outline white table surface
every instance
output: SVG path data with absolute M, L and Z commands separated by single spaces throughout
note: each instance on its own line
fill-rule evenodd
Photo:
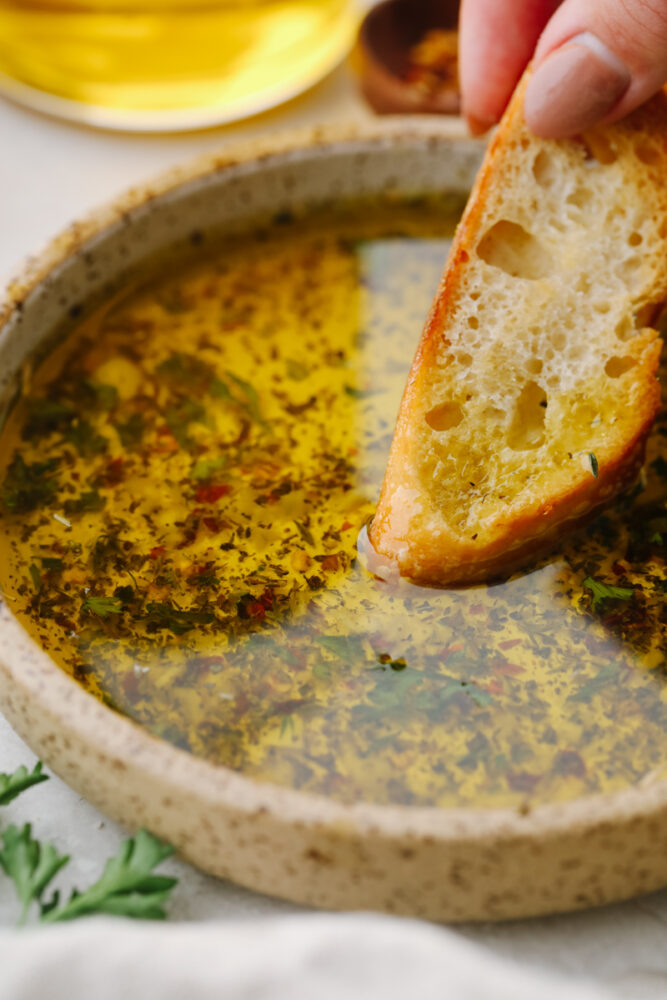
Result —
M 357 97 L 349 71 L 342 68 L 312 91 L 283 108 L 239 125 L 186 135 L 156 136 L 96 132 L 57 121 L 53 121 L 0 100 L 0 279 L 12 274 L 25 256 L 39 248 L 70 221 L 132 185 L 203 152 L 222 149 L 233 139 L 337 120 L 356 120 L 372 117 Z M 667 997 L 667 892 L 636 901 L 583 914 L 498 925 L 465 926 L 457 932 L 506 956 L 545 969 L 588 976 L 612 989 L 617 995 L 637 1000 Z M 32 821 L 39 837 L 51 840 L 74 857 L 64 884 L 85 884 L 94 878 L 108 854 L 114 853 L 123 832 L 54 776 L 50 782 L 28 793 L 2 813 L 11 822 Z M 296 912 L 297 907 L 254 894 L 206 876 L 179 861 L 167 863 L 180 879 L 171 908 L 172 919 L 208 921 L 215 919 L 238 920 L 258 915 Z M 34 760 L 34 756 L 0 716 L 0 772 Z M 0 925 L 14 921 L 17 909 L 4 879 L 0 885 Z

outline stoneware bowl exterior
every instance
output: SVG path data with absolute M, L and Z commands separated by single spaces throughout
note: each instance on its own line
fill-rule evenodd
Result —
M 448 810 L 337 803 L 324 798 L 258 782 L 188 754 L 156 738 L 95 700 L 60 670 L 32 640 L 3 602 L 0 606 L 0 709 L 30 745 L 61 777 L 105 813 L 129 827 L 144 826 L 174 844 L 185 858 L 204 870 L 262 892 L 316 906 L 339 909 L 365 908 L 449 921 L 516 917 L 586 907 L 653 890 L 667 884 L 667 783 L 659 781 L 617 793 L 526 810 Z M 470 187 L 481 156 L 479 143 L 453 138 L 448 122 L 410 123 L 316 132 L 249 146 L 198 163 L 126 198 L 67 231 L 27 267 L 0 307 L 0 404 L 8 406 L 23 368 L 65 316 L 78 314 L 82 303 L 114 288 L 120 277 L 165 247 L 216 230 L 243 230 L 282 211 L 387 191 L 418 194 Z

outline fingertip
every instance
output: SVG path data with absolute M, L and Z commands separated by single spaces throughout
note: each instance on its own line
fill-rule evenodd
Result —
M 538 65 L 527 86 L 524 102 L 524 114 L 527 126 L 538 136 L 548 139 L 558 139 L 577 134 L 594 126 L 608 117 L 618 105 L 630 84 L 630 74 L 620 60 L 613 61 L 600 52 L 601 43 L 591 44 L 591 36 L 582 34 L 572 39 L 565 45 L 553 52 Z
M 479 137 L 484 135 L 493 127 L 498 123 L 496 121 L 486 120 L 482 119 L 468 113 L 465 118 L 469 131 L 473 137 Z

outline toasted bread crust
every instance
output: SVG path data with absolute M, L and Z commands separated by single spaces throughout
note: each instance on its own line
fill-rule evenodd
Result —
M 547 158 L 567 155 L 588 184 L 581 144 L 575 140 L 556 143 L 535 138 L 525 127 L 522 108 L 528 73 L 521 83 L 488 152 L 452 246 L 447 266 L 414 360 L 402 402 L 378 508 L 369 533 L 377 553 L 397 563 L 402 574 L 422 583 L 441 585 L 481 581 L 507 573 L 553 547 L 560 537 L 585 521 L 635 480 L 643 462 L 646 439 L 661 403 L 656 375 L 662 343 L 649 325 L 630 331 L 610 361 L 607 340 L 597 370 L 587 367 L 580 380 L 549 394 L 549 404 L 562 418 L 548 430 L 564 440 L 507 451 L 508 418 L 501 417 L 496 428 L 481 423 L 477 429 L 483 448 L 461 418 L 478 387 L 469 369 L 456 368 L 456 352 L 467 351 L 465 365 L 493 341 L 507 353 L 516 334 L 516 325 L 468 348 L 461 317 L 470 304 L 472 286 L 499 270 L 480 259 L 489 227 L 506 213 L 509 189 L 513 199 L 512 217 L 530 218 L 530 206 L 521 205 L 522 180 L 515 167 L 516 157 L 533 157 L 533 173 L 542 150 Z M 624 213 L 623 198 L 640 202 L 639 215 L 652 214 L 642 252 L 651 267 L 639 281 L 629 270 L 625 302 L 613 308 L 628 308 L 632 315 L 667 298 L 667 194 L 661 177 L 667 177 L 667 98 L 662 93 L 623 122 L 584 138 L 588 149 L 599 152 L 602 164 L 613 155 L 612 178 L 624 178 L 617 212 Z M 525 266 L 536 271 L 494 283 L 488 293 L 502 296 L 514 280 L 528 312 L 537 299 L 531 335 L 544 355 L 550 323 L 557 324 L 564 313 L 557 286 L 533 264 L 541 247 L 529 245 Z M 586 401 L 604 401 L 603 420 L 591 422 L 586 444 L 598 469 L 585 468 L 586 452 L 563 453 L 567 440 L 581 438 L 580 427 L 565 427 L 569 412 L 573 420 Z M 495 433 L 501 455 L 489 499 L 475 497 L 462 469 L 482 467 Z M 433 413 L 445 414 L 435 431 L 425 425 Z M 458 454 L 457 477 L 442 476 Z M 588 352 L 594 351 L 600 334 L 593 329 L 594 338 L 586 342 Z M 499 493 L 507 462 L 507 474 L 515 479 Z M 536 372 L 542 368 L 542 354 L 531 360 Z M 597 265 L 595 246 L 591 248 L 593 276 Z M 536 234 L 542 240 L 544 227 L 538 217 Z M 470 391 L 461 396 L 462 379 Z M 521 433 L 521 413 L 514 418 Z M 580 329 L 570 339 L 589 333 Z

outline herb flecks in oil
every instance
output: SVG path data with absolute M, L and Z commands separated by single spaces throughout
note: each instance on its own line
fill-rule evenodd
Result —
M 426 590 L 367 574 L 357 552 L 358 533 L 372 513 L 411 356 L 442 267 L 454 221 L 434 204 L 359 206 L 302 222 L 283 217 L 278 229 L 214 248 L 207 239 L 206 257 L 169 270 L 91 316 L 46 362 L 5 426 L 0 477 L 0 575 L 14 611 L 63 668 L 105 703 L 182 748 L 264 780 L 350 801 L 486 807 L 555 801 L 633 786 L 646 773 L 667 768 L 666 615 L 667 409 L 660 415 L 649 445 L 646 480 L 536 570 L 501 584 L 462 591 Z M 596 475 L 594 454 L 576 455 Z

